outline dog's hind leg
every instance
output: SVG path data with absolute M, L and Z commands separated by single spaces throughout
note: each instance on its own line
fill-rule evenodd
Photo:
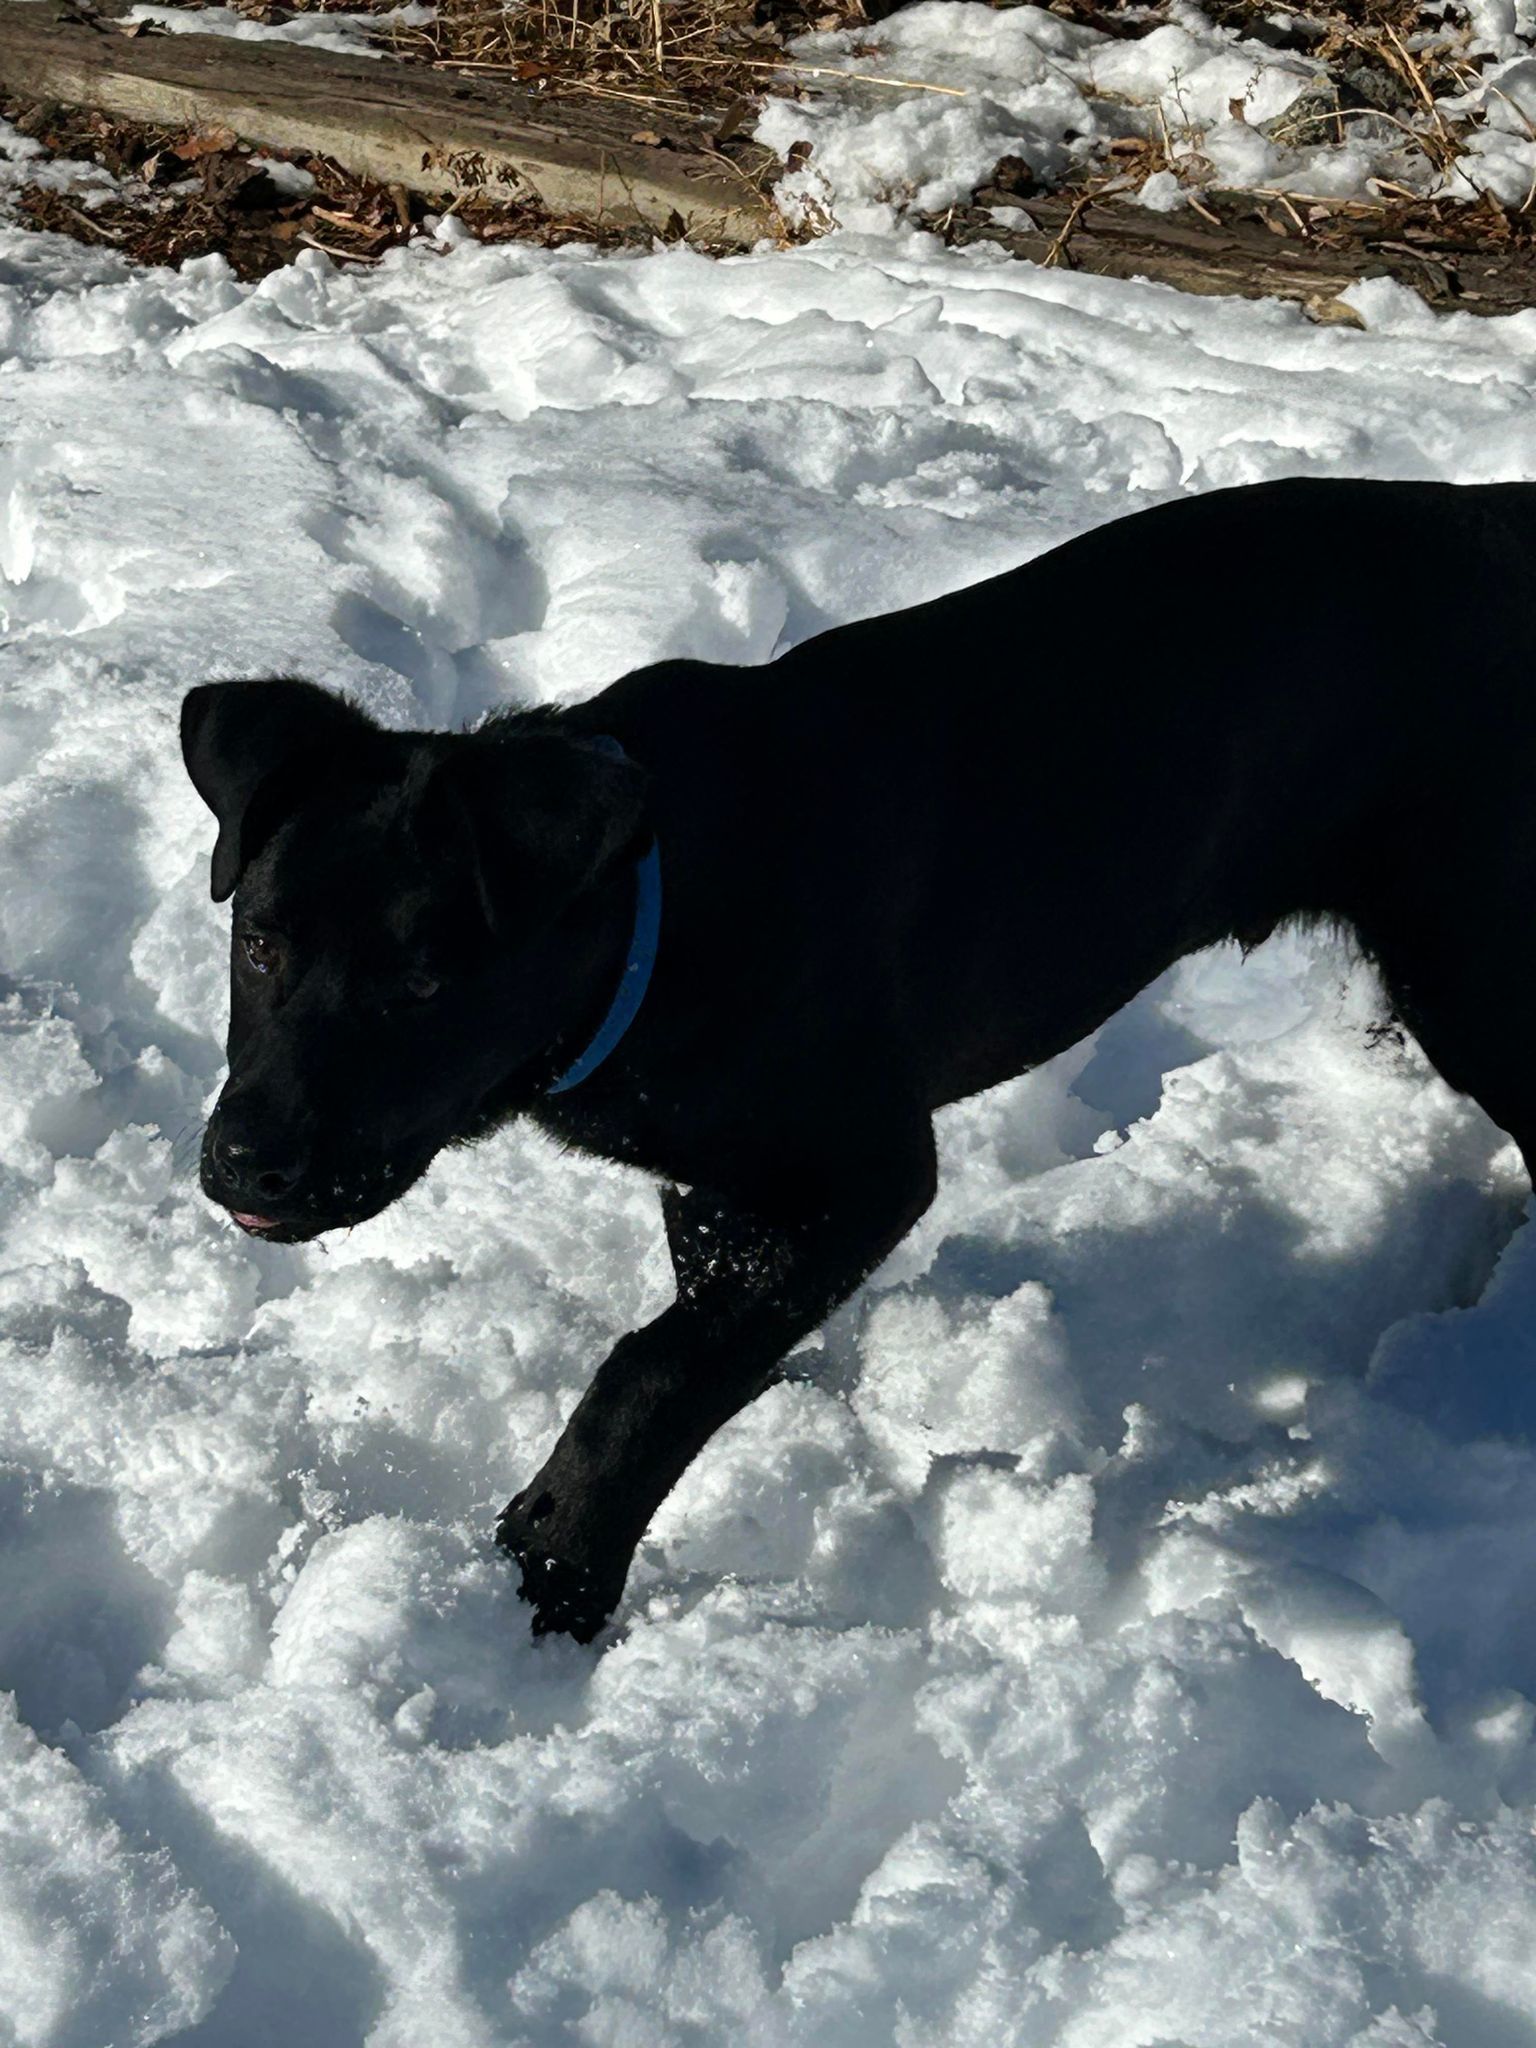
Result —
M 936 1172 L 931 1128 L 925 1120 L 899 1148 L 884 1138 L 877 1151 L 803 1177 L 792 1202 L 775 1202 L 772 1219 L 702 1190 L 672 1191 L 665 1198 L 666 1225 L 678 1284 L 676 1302 L 651 1324 L 624 1337 L 600 1368 L 540 1473 L 503 1513 L 496 1537 L 522 1564 L 522 1592 L 535 1608 L 534 1631 L 563 1630 L 586 1642 L 601 1628 L 621 1596 L 633 1551 L 658 1506 L 712 1434 L 774 1381 L 783 1356 L 845 1299 L 896 1245 L 933 1199 Z
M 1404 942 L 1373 946 L 1397 1015 L 1414 1034 L 1431 1063 L 1450 1086 L 1472 1097 L 1519 1146 L 1529 1175 L 1536 1183 L 1536 958 L 1526 932 L 1470 914 L 1451 930 L 1421 930 Z

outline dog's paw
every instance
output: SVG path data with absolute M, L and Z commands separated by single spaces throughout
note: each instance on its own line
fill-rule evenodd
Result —
M 565 1633 L 581 1643 L 590 1643 L 608 1621 L 623 1589 L 610 1584 L 594 1570 L 560 1555 L 543 1535 L 525 1497 L 520 1495 L 505 1508 L 496 1528 L 496 1540 L 521 1566 L 520 1593 L 533 1609 L 533 1634 Z

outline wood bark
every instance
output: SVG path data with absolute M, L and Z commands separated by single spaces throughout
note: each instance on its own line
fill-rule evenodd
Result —
M 741 248 L 774 231 L 775 216 L 758 183 L 771 162 L 765 151 L 738 164 L 708 149 L 700 131 L 669 123 L 644 108 L 619 110 L 567 100 L 546 102 L 530 92 L 380 58 L 349 58 L 272 40 L 250 41 L 198 34 L 126 35 L 118 21 L 60 0 L 0 0 L 0 93 L 15 98 L 95 108 L 114 117 L 168 127 L 221 126 L 249 144 L 328 156 L 352 173 L 447 201 L 462 195 L 535 199 L 556 216 L 678 233 L 704 243 Z M 635 143 L 640 129 L 659 137 L 656 143 Z
M 1536 306 L 1536 244 L 1480 213 L 1447 205 L 1435 223 L 1425 207 L 1406 217 L 1401 209 L 1336 206 L 1316 224 L 1300 209 L 1260 195 L 1211 190 L 1202 199 L 1218 217 L 1208 220 L 1192 209 L 1164 215 L 1117 197 L 1082 204 L 1062 195 L 1027 197 L 983 189 L 973 205 L 929 223 L 955 242 L 995 241 L 1013 255 L 1084 272 L 1124 278 L 1138 277 L 1202 295 L 1274 296 L 1303 302 L 1324 311 L 1349 284 L 1385 275 L 1414 288 L 1435 309 L 1501 314 Z

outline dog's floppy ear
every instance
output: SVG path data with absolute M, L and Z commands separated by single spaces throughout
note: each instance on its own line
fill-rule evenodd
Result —
M 610 744 L 549 731 L 499 733 L 493 729 L 463 737 L 438 763 L 423 796 L 423 811 L 433 818 L 437 834 L 452 830 L 455 812 L 471 848 L 482 908 L 492 929 L 501 932 L 528 921 L 545 922 L 591 885 L 620 858 L 639 851 L 647 835 L 647 773 Z
M 190 689 L 182 703 L 180 729 L 183 758 L 192 783 L 219 823 L 211 871 L 211 894 L 216 903 L 225 900 L 282 816 L 284 792 L 296 801 L 305 782 L 323 768 L 336 747 L 379 730 L 358 708 L 313 684 L 293 679 L 214 682 Z

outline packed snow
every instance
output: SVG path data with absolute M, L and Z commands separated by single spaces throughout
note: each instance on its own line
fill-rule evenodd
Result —
M 505 703 L 571 699 L 669 653 L 755 664 L 830 624 L 962 584 L 1178 492 L 1296 473 L 1536 478 L 1536 317 L 1439 319 L 1387 282 L 1351 294 L 1365 331 L 1312 327 L 1295 307 L 1183 298 L 886 231 L 731 259 L 474 245 L 452 222 L 365 272 L 312 255 L 250 287 L 207 258 L 171 274 L 0 223 L 0 1690 L 0 2041 L 21 2048 L 347 2048 L 736 2048 L 1511 2048 L 1536 2041 L 1536 1237 L 1514 1148 L 1383 1022 L 1378 991 L 1341 941 L 1294 935 L 1186 961 L 1070 1054 L 941 1118 L 944 1187 L 932 1214 L 774 1390 L 719 1436 L 662 1511 L 604 1642 L 537 1641 L 489 1532 L 613 1338 L 669 1298 L 656 1189 L 515 1129 L 447 1158 L 395 1209 L 331 1244 L 286 1249 L 239 1237 L 196 1192 L 196 1135 L 220 1080 L 227 919 L 206 893 L 211 824 L 181 773 L 174 730 L 180 691 L 205 676 L 296 672 L 351 690 L 388 721 L 461 723 Z M 1201 584 L 1245 578 L 1256 616 L 1307 603 L 1333 572 L 1298 532 L 1288 559 L 1199 561 L 1157 625 L 1243 686 L 1241 652 L 1201 637 Z M 1019 619 L 1016 687 L 1091 690 L 1103 664 L 1135 664 L 1138 631 L 1106 595 L 1102 619 Z

